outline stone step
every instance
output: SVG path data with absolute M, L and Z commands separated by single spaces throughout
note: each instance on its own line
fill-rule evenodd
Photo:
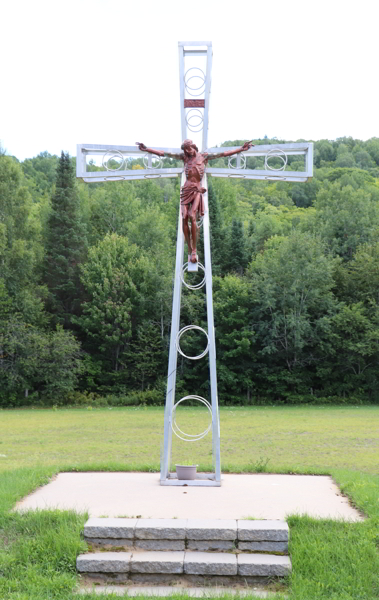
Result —
M 216 579 L 227 583 L 244 580 L 248 582 L 275 577 L 283 577 L 289 574 L 291 570 L 291 562 L 288 556 L 282 556 L 263 554 L 245 554 L 219 553 L 184 551 L 163 552 L 155 551 L 143 552 L 103 552 L 80 555 L 77 559 L 77 569 L 80 574 L 106 581 L 121 582 L 131 581 L 145 583 L 157 581 L 163 583 L 167 581 L 173 583 L 182 579 L 189 581 L 194 581 L 190 576 L 201 576 L 210 581 Z
M 288 553 L 289 528 L 286 522 L 279 520 L 239 520 L 227 519 L 223 520 L 197 519 L 143 519 L 115 518 L 90 518 L 84 526 L 84 538 L 91 546 L 108 549 L 159 551 L 182 551 L 186 550 L 197 551 L 234 552 L 239 550 L 245 552 L 272 552 L 284 554 Z

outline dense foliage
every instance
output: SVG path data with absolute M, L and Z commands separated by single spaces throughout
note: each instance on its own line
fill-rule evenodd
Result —
M 0 406 L 83 401 L 101 394 L 114 404 L 135 402 L 164 403 L 179 197 L 179 180 L 120 182 L 88 185 L 74 179 L 74 160 L 63 153 L 60 158 L 46 152 L 21 162 L 2 151 L 0 155 Z M 315 175 L 309 183 L 295 183 L 209 178 L 209 193 L 219 391 L 221 403 L 379 402 L 379 138 L 362 141 L 344 137 L 335 141 L 321 140 L 315 143 Z M 208 361 L 179 360 L 178 365 L 178 386 L 181 392 L 208 395 Z M 196 323 L 206 327 L 205 293 L 182 290 L 182 325 Z M 182 343 L 183 351 L 201 353 L 203 338 L 189 334 Z M 291 171 L 302 169 L 297 157 L 289 157 Z M 255 143 L 279 143 L 284 141 L 264 139 Z M 255 167 L 257 159 L 249 159 L 248 166 Z M 237 146 L 241 139 L 224 143 Z

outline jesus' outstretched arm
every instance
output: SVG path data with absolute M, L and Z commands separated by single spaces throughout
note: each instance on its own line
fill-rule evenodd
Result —
M 234 155 L 251 149 L 249 148 L 255 145 L 250 142 L 246 142 L 242 147 L 236 150 L 226 151 L 222 153 L 214 154 L 213 153 L 208 155 L 208 160 L 214 160 L 223 157 L 233 156 Z
M 140 150 L 149 153 L 157 155 L 162 157 L 164 156 L 172 158 L 179 160 L 183 160 L 184 159 L 184 155 L 183 153 L 179 154 L 169 153 L 159 150 L 148 148 L 142 143 L 136 143 Z

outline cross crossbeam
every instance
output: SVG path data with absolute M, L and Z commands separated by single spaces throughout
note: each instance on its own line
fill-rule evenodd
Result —
M 152 156 L 147 154 L 134 146 L 123 146 L 92 144 L 77 144 L 77 177 L 86 182 L 112 181 L 146 179 L 172 177 L 180 177 L 183 171 L 183 167 L 170 168 L 161 166 L 155 169 Z M 235 169 L 230 165 L 226 168 L 208 166 L 205 171 L 209 175 L 216 177 L 271 180 L 302 182 L 310 180 L 313 175 L 313 143 L 297 143 L 266 145 L 257 145 L 244 152 L 242 158 L 263 158 L 270 167 L 265 169 L 253 168 L 237 168 L 241 165 L 241 156 L 237 156 L 237 165 Z M 119 160 L 123 159 L 126 166 L 128 159 L 146 158 L 148 169 L 122 169 L 113 170 L 105 167 L 113 157 Z M 295 156 L 304 157 L 304 171 L 292 171 L 283 169 L 283 160 Z M 102 157 L 104 170 L 88 171 L 88 165 L 87 158 L 97 158 Z M 239 147 L 208 148 L 207 153 L 211 156 L 221 151 L 237 151 Z M 179 154 L 183 151 L 179 148 L 171 148 L 157 147 L 166 154 Z M 269 162 L 275 160 L 279 163 L 277 168 Z

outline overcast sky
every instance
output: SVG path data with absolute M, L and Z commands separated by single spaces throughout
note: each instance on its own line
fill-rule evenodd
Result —
M 231 0 L 154 0 L 0 0 L 1 37 L 0 106 L 0 140 L 6 151 L 22 160 L 46 150 L 57 155 L 62 149 L 76 154 L 76 143 L 133 145 L 137 140 L 152 146 L 179 146 L 181 142 L 177 41 L 182 40 L 211 40 L 213 45 L 212 95 L 210 109 L 209 147 L 229 139 L 269 137 L 311 140 L 352 136 L 363 140 L 379 136 L 378 99 L 378 1 L 321 1 Z

